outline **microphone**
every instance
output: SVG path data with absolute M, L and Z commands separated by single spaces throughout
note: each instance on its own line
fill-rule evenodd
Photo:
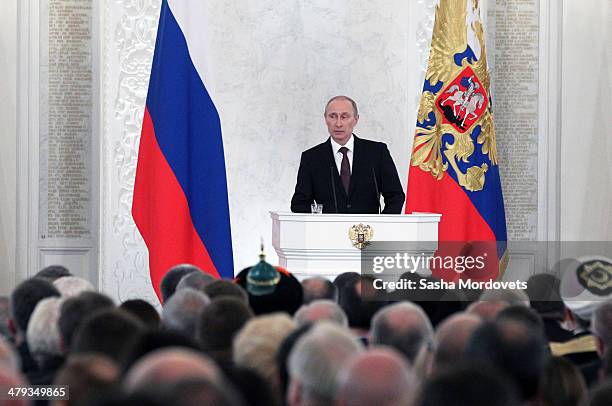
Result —
M 338 209 L 337 198 L 335 189 L 334 172 L 334 165 L 330 166 L 330 173 L 331 187 L 333 194 L 335 209 L 335 213 L 338 213 Z
M 373 167 L 370 169 L 372 169 L 373 179 L 376 191 L 376 198 L 378 206 L 378 214 L 381 214 L 380 198 L 380 194 L 377 182 L 375 171 Z

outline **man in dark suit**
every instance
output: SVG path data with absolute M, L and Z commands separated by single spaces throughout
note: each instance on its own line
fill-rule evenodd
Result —
M 311 204 L 315 202 L 322 204 L 324 213 L 357 213 L 361 214 L 374 213 L 397 214 L 401 212 L 405 197 L 394 162 L 387 148 L 386 144 L 358 138 L 352 132 L 359 119 L 356 103 L 347 96 L 336 96 L 327 103 L 325 110 L 325 120 L 330 136 L 328 140 L 302 153 L 295 191 L 291 201 L 291 212 L 311 213 Z M 380 206 L 380 193 L 384 198 L 384 210 Z

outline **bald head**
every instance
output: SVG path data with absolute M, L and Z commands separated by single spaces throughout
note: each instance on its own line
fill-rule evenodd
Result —
M 144 387 L 162 384 L 171 384 L 185 378 L 204 378 L 214 382 L 220 382 L 222 376 L 220 371 L 214 362 L 200 353 L 190 350 L 175 347 L 155 351 L 139 360 L 130 370 L 127 375 L 126 382 L 128 389 L 133 390 Z
M 339 378 L 339 389 L 337 397 L 337 405 L 364 406 L 374 405 L 378 406 L 408 404 L 413 387 L 412 374 L 404 358 L 394 350 L 380 348 L 368 351 L 356 356 L 341 372 Z
M 434 361 L 436 370 L 450 366 L 463 359 L 467 344 L 473 332 L 482 322 L 481 318 L 473 314 L 464 313 L 460 313 L 451 316 L 444 320 L 438 327 L 434 336 Z

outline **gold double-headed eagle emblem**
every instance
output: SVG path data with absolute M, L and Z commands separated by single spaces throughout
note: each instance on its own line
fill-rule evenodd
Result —
M 472 0 L 472 10 L 474 17 L 469 27 L 467 23 L 467 0 L 442 0 L 437 7 L 426 79 L 419 107 L 411 165 L 429 173 L 438 180 L 442 179 L 450 164 L 457 176 L 459 184 L 469 191 L 478 191 L 484 188 L 486 173 L 489 169 L 489 164 L 497 166 L 496 138 L 489 96 L 490 80 L 487 63 L 483 26 L 479 16 L 478 0 Z M 478 58 L 468 43 L 468 30 L 472 30 L 480 49 Z M 479 144 L 479 153 L 475 155 L 475 143 Z M 460 170 L 460 164 L 464 167 L 465 171 Z
M 373 228 L 369 225 L 365 225 L 361 223 L 360 224 L 351 226 L 348 231 L 348 235 L 354 247 L 355 247 L 361 250 L 365 248 L 370 242 L 373 237 Z

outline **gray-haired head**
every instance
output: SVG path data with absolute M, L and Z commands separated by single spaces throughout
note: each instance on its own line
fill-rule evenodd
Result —
M 75 276 L 67 276 L 56 279 L 53 284 L 58 290 L 63 298 L 75 297 L 84 292 L 91 291 L 95 291 L 93 284 L 85 279 Z
M 298 396 L 302 402 L 318 402 L 324 404 L 328 404 L 332 402 L 337 392 L 338 384 L 338 373 L 352 358 L 363 351 L 363 346 L 359 341 L 349 330 L 327 322 L 321 322 L 316 325 L 308 332 L 298 340 L 290 354 L 288 362 L 288 368 L 291 381 L 288 393 L 290 403 L 296 403 Z
M 371 335 L 371 340 L 372 344 L 390 346 L 406 356 L 409 361 L 414 362 L 419 351 L 423 345 L 427 345 L 431 342 L 433 334 L 433 329 L 430 320 L 421 307 L 411 302 L 400 302 L 385 307 L 378 311 L 374 316 L 372 320 Z
M 343 327 L 348 327 L 348 320 L 346 314 L 336 302 L 329 300 L 316 300 L 308 304 L 301 306 L 295 314 L 294 319 L 297 325 L 301 326 L 307 323 L 312 323 L 325 320 L 335 323 Z
M 194 265 L 185 263 L 176 265 L 169 269 L 162 279 L 160 283 L 160 288 L 162 299 L 164 303 L 174 294 L 177 286 L 181 279 L 186 275 L 190 273 L 197 272 L 203 272 L 201 269 Z
M 26 336 L 27 341 L 30 352 L 39 365 L 52 358 L 62 356 L 62 348 L 61 337 L 58 324 L 62 299 L 55 297 L 50 297 L 40 301 L 36 306 L 28 324 Z
M 203 309 L 211 300 L 203 293 L 190 288 L 185 288 L 179 291 L 176 291 L 164 305 L 162 312 L 162 326 L 167 329 L 178 331 L 192 338 L 196 338 L 196 327 L 201 313 Z
M 203 272 L 192 272 L 183 276 L 180 280 L 176 287 L 176 291 L 181 290 L 188 287 L 201 292 L 205 293 L 204 288 L 216 280 L 218 280 L 211 275 Z

